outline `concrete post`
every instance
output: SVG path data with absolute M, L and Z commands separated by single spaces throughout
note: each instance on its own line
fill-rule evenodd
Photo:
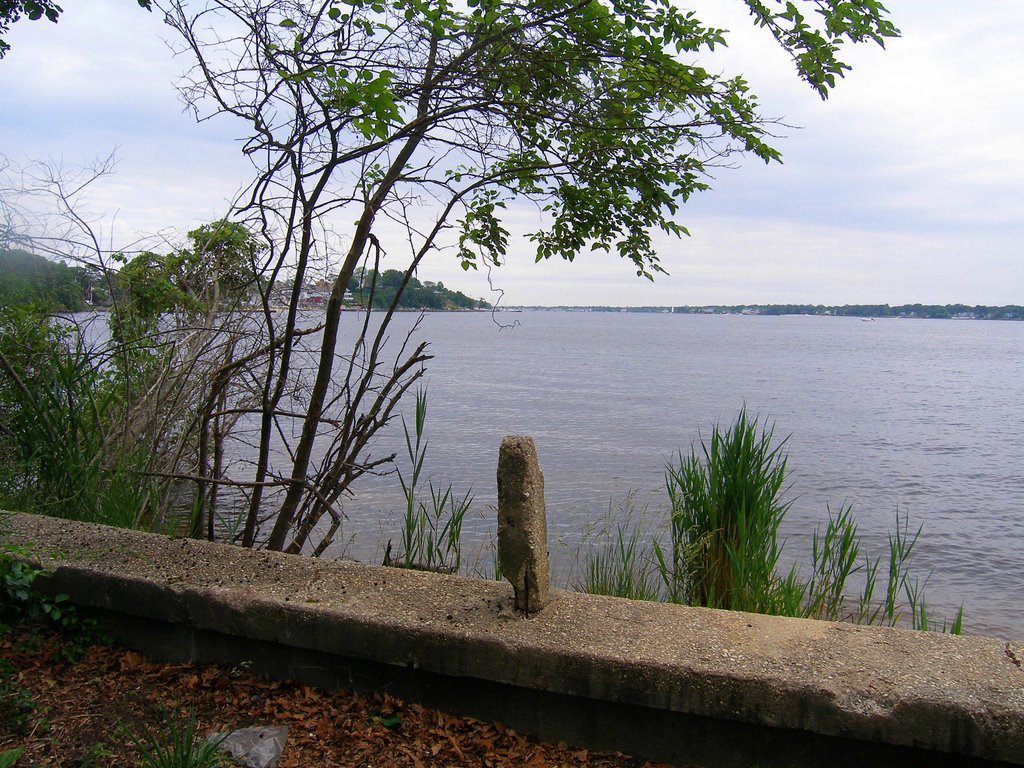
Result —
M 535 445 L 530 436 L 506 436 L 501 444 L 497 472 L 498 504 L 498 547 L 499 565 L 503 574 L 514 587 L 516 609 L 528 613 L 540 611 L 550 600 L 550 582 L 543 475 L 538 462 Z

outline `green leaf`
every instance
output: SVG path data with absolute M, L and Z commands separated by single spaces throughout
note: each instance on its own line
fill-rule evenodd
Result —
M 25 747 L 21 746 L 0 752 L 0 768 L 12 768 L 17 762 L 25 750 Z

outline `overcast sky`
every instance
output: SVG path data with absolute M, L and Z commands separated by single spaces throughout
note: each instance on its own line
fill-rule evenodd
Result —
M 825 103 L 795 77 L 790 63 L 764 32 L 753 28 L 740 1 L 704 0 L 691 4 L 705 21 L 730 29 L 730 49 L 708 68 L 743 73 L 760 97 L 764 113 L 795 127 L 778 140 L 785 164 L 767 166 L 754 159 L 717 173 L 711 190 L 692 199 L 678 218 L 693 236 L 658 241 L 663 264 L 671 274 L 650 283 L 614 257 L 584 253 L 572 264 L 534 264 L 528 244 L 517 238 L 509 264 L 491 276 L 509 304 L 646 305 L 733 303 L 911 303 L 1024 304 L 1024 1 L 892 0 L 887 5 L 904 36 L 883 50 L 871 44 L 846 52 L 853 69 Z M 139 10 L 133 0 L 68 2 L 59 24 L 19 22 L 7 36 L 14 49 L 0 63 L 0 152 L 16 165 L 43 158 L 70 167 L 116 150 L 117 172 L 92 189 L 90 207 L 107 242 L 120 245 L 148 232 L 181 232 L 222 215 L 250 171 L 239 150 L 240 126 L 223 119 L 198 124 L 184 109 L 173 86 L 188 61 L 173 58 L 164 40 L 171 34 L 156 15 Z M 492 300 L 484 274 L 462 273 L 450 252 L 434 255 L 419 275 Z M 519 234 L 537 224 L 532 208 L 511 209 L 508 228 Z

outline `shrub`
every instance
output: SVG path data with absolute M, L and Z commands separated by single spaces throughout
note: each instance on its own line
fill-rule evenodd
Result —
M 150 451 L 138 434 L 118 440 L 124 399 L 122 389 L 100 354 L 87 348 L 80 330 L 53 322 L 41 309 L 31 308 L 9 308 L 0 319 L 0 504 L 12 509 L 74 519 L 131 527 L 138 526 L 151 498 L 153 485 L 145 476 Z

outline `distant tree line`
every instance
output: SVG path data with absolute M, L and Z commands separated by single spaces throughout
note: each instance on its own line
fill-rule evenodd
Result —
M 256 247 L 243 227 L 221 221 L 202 227 L 191 233 L 195 247 L 166 254 L 142 253 L 130 260 L 123 257 L 120 271 L 104 273 L 92 267 L 67 265 L 21 250 L 0 250 L 0 308 L 34 304 L 51 311 L 80 311 L 91 305 L 107 307 L 119 297 L 130 298 L 128 306 L 149 311 L 168 311 L 195 301 L 200 294 L 216 289 L 219 301 L 233 302 L 250 293 L 253 287 L 250 262 Z M 422 281 L 412 276 L 398 303 L 399 309 L 466 310 L 491 308 L 489 303 L 446 288 L 442 282 Z M 355 274 L 349 282 L 348 298 L 353 305 L 365 307 L 369 302 L 374 309 L 389 307 L 406 275 L 398 270 L 366 271 Z
M 84 266 L 71 266 L 35 255 L 25 251 L 0 249 L 0 308 L 28 304 L 37 304 L 56 311 L 78 311 L 93 301 L 105 302 L 107 298 L 106 287 L 99 270 Z
M 1024 320 L 1024 307 L 1014 305 L 1004 306 L 992 306 L 955 304 L 947 305 L 927 305 L 916 303 L 892 306 L 883 304 L 828 306 L 822 305 L 803 305 L 789 304 L 755 305 L 715 308 L 724 312 L 746 312 L 750 314 L 773 315 L 821 315 L 886 318 L 892 317 L 936 319 L 964 318 L 977 319 L 1007 319 Z M 706 311 L 707 308 L 676 307 L 675 312 L 687 311 L 694 312 Z
M 488 309 L 491 305 L 483 299 L 474 299 L 460 292 L 446 288 L 442 282 L 421 281 L 412 275 L 401 296 L 397 306 L 402 309 L 425 310 L 461 310 Z M 402 271 L 391 269 L 379 273 L 372 269 L 356 271 L 349 281 L 347 295 L 352 303 L 358 306 L 381 308 L 389 307 L 406 276 Z
M 846 316 L 870 318 L 976 319 L 999 320 L 1024 320 L 1024 306 L 1016 305 L 995 306 L 955 304 L 947 305 L 926 305 L 918 303 L 892 306 L 886 304 L 833 306 L 801 304 L 670 306 L 640 306 L 636 307 L 596 306 L 528 307 L 535 309 L 547 309 L 571 311 L 691 314 L 714 314 L 783 315 L 807 315 Z
M 963 317 L 975 319 L 1024 319 L 1024 307 L 1014 305 L 1006 306 L 993 306 L 958 304 L 901 304 L 894 306 L 887 304 L 846 304 L 842 306 L 835 306 L 780 304 L 755 307 L 759 314 L 831 314 L 840 316 L 863 317 L 919 317 L 939 319 L 948 319 L 952 317 Z

